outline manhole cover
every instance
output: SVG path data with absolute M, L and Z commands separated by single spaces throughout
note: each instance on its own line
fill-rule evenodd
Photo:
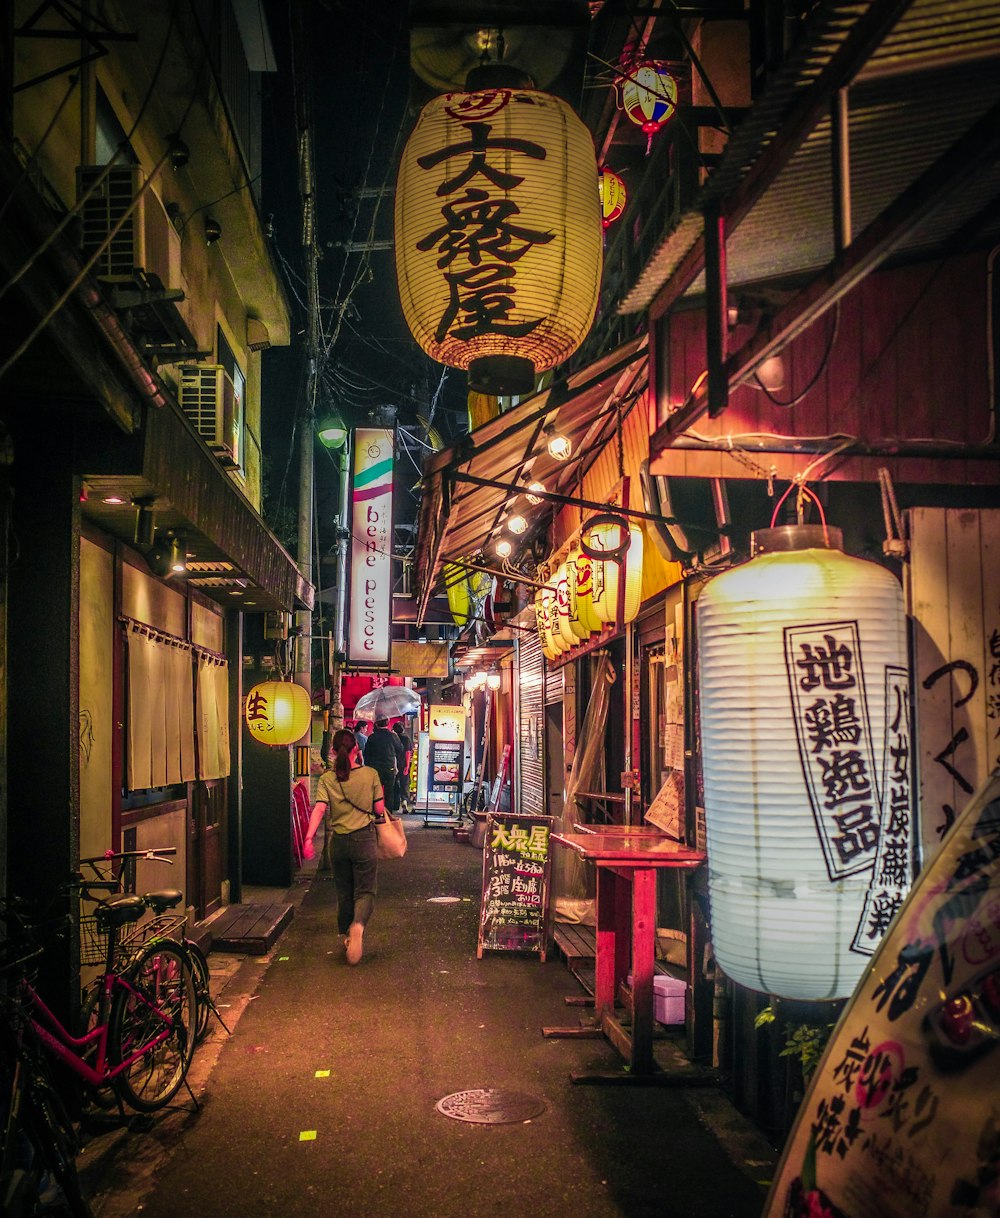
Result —
M 532 1119 L 544 1111 L 546 1105 L 537 1098 L 524 1093 L 497 1089 L 480 1089 L 457 1092 L 442 1098 L 436 1105 L 437 1110 L 447 1117 L 472 1123 L 496 1124 L 519 1123 Z

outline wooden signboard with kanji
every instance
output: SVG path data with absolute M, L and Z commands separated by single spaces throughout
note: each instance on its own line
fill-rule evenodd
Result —
M 482 899 L 476 957 L 481 958 L 485 950 L 537 952 L 544 963 L 546 956 L 548 891 L 549 887 L 552 817 L 544 816 L 500 814 L 490 812 L 487 817 L 483 857 Z

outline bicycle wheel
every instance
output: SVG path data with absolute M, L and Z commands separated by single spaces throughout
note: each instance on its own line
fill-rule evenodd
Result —
M 164 1106 L 176 1093 L 184 1081 L 194 1048 L 197 1016 L 197 1001 L 192 968 L 183 949 L 174 942 L 160 941 L 150 944 L 123 976 L 124 985 L 117 985 L 109 1032 L 109 1058 L 115 1068 L 135 1057 L 116 1077 L 116 1083 L 123 1100 L 138 1111 L 149 1112 Z M 157 1044 L 151 1044 L 164 1032 L 165 1020 L 171 1023 L 169 1034 Z
M 59 1096 L 51 1082 L 37 1063 L 23 1061 L 26 1072 L 23 1117 L 24 1128 L 40 1159 L 58 1184 L 67 1211 L 75 1218 L 94 1218 L 91 1209 L 82 1193 L 75 1162 L 79 1146 L 74 1128 Z M 46 1212 L 59 1202 L 39 1200 L 39 1213 L 44 1206 Z
M 184 940 L 183 946 L 187 953 L 191 964 L 197 999 L 197 1014 L 195 1024 L 195 1043 L 200 1042 L 207 1033 L 209 1018 L 214 1005 L 211 995 L 209 966 L 204 953 L 198 945 L 192 941 Z

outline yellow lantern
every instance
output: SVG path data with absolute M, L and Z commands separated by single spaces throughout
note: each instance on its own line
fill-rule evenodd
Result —
M 541 592 L 541 598 L 546 630 L 551 640 L 551 648 L 559 655 L 569 649 L 569 645 L 564 640 L 559 627 L 559 622 L 557 596 L 554 574 L 551 574 Z
M 570 608 L 568 584 L 568 565 L 564 562 L 557 567 L 554 578 L 555 586 L 555 608 L 557 616 L 557 625 L 559 634 L 567 650 L 575 646 L 579 641 L 572 628 L 570 616 Z
M 464 568 L 457 564 L 449 563 L 444 565 L 443 570 L 449 609 L 457 626 L 464 627 L 468 623 L 471 610 L 471 594 L 468 576 Z
M 621 105 L 629 119 L 651 138 L 672 116 L 676 109 L 678 97 L 677 82 L 668 65 L 661 60 L 645 59 L 626 64 L 618 83 Z
M 555 649 L 549 625 L 549 616 L 543 600 L 542 588 L 536 592 L 534 603 L 538 636 L 541 643 L 543 654 L 548 660 L 554 660 L 558 658 L 559 652 Z
M 623 625 L 634 620 L 640 608 L 643 553 L 643 535 L 640 527 L 613 513 L 596 515 L 584 525 L 581 534 L 581 549 L 592 560 L 592 600 L 595 613 L 602 622 Z M 619 592 L 621 579 L 624 579 L 624 606 L 620 624 L 618 620 Z
M 602 219 L 603 227 L 607 228 L 621 217 L 624 211 L 627 199 L 627 194 L 624 182 L 620 176 L 606 167 L 600 171 L 599 182 L 599 192 L 602 208 Z
M 591 134 L 562 99 L 527 88 L 491 88 L 437 96 L 424 107 L 402 155 L 395 193 L 395 255 L 397 279 L 404 316 L 417 344 L 437 362 L 468 371 L 471 390 L 492 395 L 530 393 L 540 372 L 568 359 L 589 331 L 597 307 L 603 256 L 600 200 L 594 186 L 597 167 Z
M 301 685 L 288 681 L 268 681 L 254 686 L 248 693 L 245 704 L 245 718 L 250 735 L 260 742 L 274 746 L 290 745 L 299 741 L 311 730 L 311 700 L 308 691 Z
M 591 633 L 600 633 L 603 623 L 597 615 L 593 604 L 592 561 L 580 548 L 578 543 L 574 543 L 570 552 L 570 562 L 575 568 L 576 577 L 575 586 L 570 588 L 571 605 L 571 621 L 576 620 L 578 624 L 578 632 L 582 630 L 581 638 L 587 638 Z

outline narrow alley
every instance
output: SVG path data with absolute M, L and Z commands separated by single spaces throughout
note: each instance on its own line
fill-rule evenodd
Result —
M 545 1040 L 542 1025 L 569 1022 L 585 1011 L 565 1007 L 564 996 L 582 992 L 560 958 L 476 952 L 482 853 L 411 817 L 407 857 L 380 865 L 379 895 L 360 966 L 349 968 L 336 933 L 334 885 L 323 874 L 302 874 L 288 898 L 298 905 L 292 922 L 266 958 L 210 959 L 232 973 L 219 998 L 221 1014 L 233 1028 L 230 1038 L 217 1025 L 195 1058 L 191 1076 L 202 1109 L 195 1114 L 189 1097 L 155 1121 L 152 1131 L 102 1135 L 82 1157 L 98 1218 L 212 1218 L 358 1214 L 415 1218 L 474 1218 L 530 1212 L 538 1218 L 757 1218 L 772 1169 L 771 1150 L 714 1087 L 578 1086 L 570 1081 L 571 1069 L 614 1069 L 617 1058 L 604 1040 Z M 484 1088 L 536 1101 L 537 1116 L 504 1124 L 478 1124 L 445 1116 L 435 1106 L 446 1096 Z M 673 1041 L 657 1041 L 657 1058 L 666 1066 L 683 1061 Z

